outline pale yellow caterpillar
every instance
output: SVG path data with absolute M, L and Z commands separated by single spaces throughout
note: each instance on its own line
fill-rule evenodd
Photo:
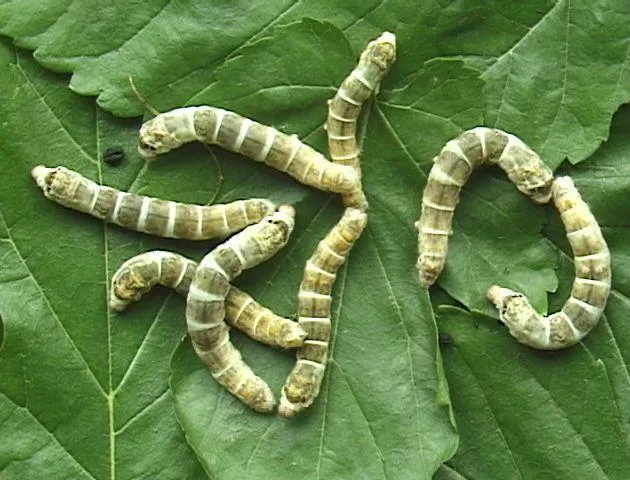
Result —
M 250 226 L 214 249 L 202 259 L 191 282 L 187 296 L 186 317 L 188 329 L 195 351 L 217 381 L 244 403 L 256 411 L 271 412 L 275 405 L 275 399 L 268 385 L 253 373 L 251 369 L 244 363 L 239 352 L 230 341 L 228 327 L 224 321 L 226 314 L 225 302 L 230 286 L 230 282 L 244 270 L 255 266 L 272 256 L 286 244 L 294 224 L 294 209 L 289 206 L 281 206 L 277 212 L 258 223 Z
M 517 137 L 499 130 L 483 127 L 478 127 L 463 133 L 455 139 L 448 141 L 434 161 L 423 195 L 421 216 L 416 225 L 419 233 L 418 240 L 419 257 L 417 265 L 421 286 L 428 287 L 434 283 L 444 268 L 454 211 L 459 199 L 460 192 L 475 168 L 485 164 L 497 164 L 520 191 L 537 203 L 547 203 L 551 198 L 552 172 L 532 150 Z
M 43 166 L 38 166 L 32 169 L 32 175 L 47 198 L 69 208 L 89 214 L 95 217 L 130 229 L 163 237 L 196 240 L 223 238 L 261 220 L 275 210 L 275 204 L 265 199 L 255 199 L 241 200 L 226 204 L 204 206 L 174 202 L 126 192 L 100 185 L 65 167 L 48 168 Z
M 109 303 L 112 310 L 123 311 L 129 303 L 137 301 L 157 284 L 172 288 L 182 295 L 187 295 L 198 263 L 176 253 L 167 251 L 150 251 L 136 256 L 124 262 L 112 277 Z M 295 321 L 280 317 L 258 303 L 251 296 L 230 284 L 225 301 L 227 323 L 237 328 L 252 338 L 266 344 L 283 348 L 296 348 L 301 346 L 307 334 Z
M 519 342 L 537 349 L 551 350 L 569 347 L 580 341 L 597 323 L 605 307 L 611 286 L 611 274 L 610 255 L 607 245 L 599 227 L 587 204 L 582 200 L 570 177 L 560 177 L 555 179 L 552 189 L 554 203 L 561 216 L 574 257 L 575 278 L 570 296 L 561 311 L 545 317 L 537 313 L 522 294 L 494 285 L 488 291 L 488 297 L 500 311 L 500 320 L 508 326 L 510 332 Z
M 304 184 L 326 191 L 338 193 L 349 193 L 355 190 L 360 182 L 355 172 L 351 167 L 330 162 L 321 154 L 299 140 L 297 136 L 284 134 L 271 127 L 266 126 L 232 112 L 207 106 L 181 108 L 160 114 L 142 125 L 139 138 L 139 154 L 148 159 L 154 159 L 158 154 L 165 153 L 186 143 L 197 140 L 212 145 L 217 145 L 229 151 L 242 154 L 256 161 L 261 162 L 284 172 Z
M 361 171 L 359 161 L 360 150 L 356 139 L 357 121 L 363 104 L 379 86 L 381 80 L 395 60 L 396 52 L 395 35 L 389 32 L 385 32 L 375 40 L 371 41 L 361 55 L 357 66 L 342 83 L 334 98 L 328 101 L 328 116 L 326 126 L 330 156 L 333 162 L 353 167 L 359 178 L 361 178 Z M 361 188 L 362 184 L 358 183 L 355 189 L 351 192 L 342 196 L 344 205 L 365 210 L 367 206 L 367 202 Z
M 294 416 L 310 406 L 318 395 L 326 367 L 331 328 L 331 295 L 338 268 L 343 264 L 355 241 L 359 238 L 367 223 L 367 216 L 363 211 L 348 207 L 340 220 L 318 245 L 314 253 L 306 264 L 298 295 L 298 307 L 299 323 L 307 333 L 307 338 L 297 352 L 297 362 L 287 379 L 283 388 L 279 408 L 279 415 L 286 417 Z

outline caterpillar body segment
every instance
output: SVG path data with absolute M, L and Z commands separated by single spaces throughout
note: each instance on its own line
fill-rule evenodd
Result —
M 245 333 L 253 339 L 265 344 L 286 349 L 297 348 L 303 345 L 307 333 L 299 323 L 289 319 L 281 317 L 254 301 L 252 297 L 235 287 L 231 286 L 226 299 L 226 319 L 228 323 Z
M 141 126 L 138 151 L 144 158 L 153 159 L 158 154 L 165 153 L 180 146 L 185 143 L 197 140 L 210 145 L 217 145 L 229 151 L 242 154 L 256 161 L 264 163 L 289 175 L 304 184 L 326 191 L 344 194 L 354 191 L 361 182 L 353 168 L 328 161 L 323 155 L 299 140 L 297 136 L 285 134 L 271 127 L 266 126 L 232 112 L 207 106 L 181 108 L 160 114 Z
M 580 341 L 597 323 L 605 307 L 611 286 L 611 277 L 610 254 L 600 229 L 588 206 L 581 198 L 570 177 L 557 177 L 552 188 L 554 203 L 560 214 L 567 233 L 567 237 L 574 255 L 575 276 L 570 297 L 560 311 L 545 317 L 537 313 L 526 298 L 520 293 L 497 286 L 492 286 L 488 292 L 488 298 L 499 309 L 501 321 L 507 325 L 511 334 L 520 342 L 537 349 L 551 350 L 569 347 Z
M 123 311 L 129 303 L 137 301 L 155 286 L 160 285 L 172 288 L 180 294 L 187 295 L 198 265 L 197 263 L 177 253 L 166 251 L 151 251 L 136 256 L 124 262 L 113 276 L 110 291 L 110 308 L 117 311 Z M 307 334 L 296 322 L 276 315 L 270 310 L 257 303 L 251 296 L 230 284 L 225 301 L 226 322 L 242 331 L 253 339 L 266 344 L 283 348 L 298 348 L 303 342 Z
M 328 101 L 328 115 L 326 126 L 330 156 L 333 162 L 353 167 L 360 180 L 361 174 L 359 159 L 360 150 L 356 139 L 357 122 L 363 103 L 377 90 L 381 80 L 394 62 L 396 54 L 396 46 L 395 35 L 389 32 L 385 32 L 375 40 L 371 41 L 361 55 L 357 66 L 342 83 L 334 98 Z M 344 205 L 366 210 L 367 203 L 359 182 L 354 191 L 343 195 Z
M 452 220 L 462 187 L 465 185 L 474 169 L 485 164 L 496 164 L 504 170 L 517 189 L 539 204 L 547 203 L 551 198 L 551 188 L 553 180 L 553 174 L 536 153 L 515 136 L 499 130 L 483 127 L 478 127 L 465 132 L 445 145 L 438 156 L 434 158 L 434 164 L 430 171 L 427 183 L 423 193 L 421 217 L 416 224 L 418 231 L 418 244 L 419 256 L 417 264 L 420 282 L 423 287 L 428 287 L 434 283 L 443 270 L 448 247 L 448 239 L 451 234 Z
M 229 338 L 229 329 L 224 320 L 226 315 L 225 300 L 230 288 L 230 282 L 244 270 L 255 266 L 272 256 L 286 244 L 294 226 L 294 209 L 289 206 L 282 206 L 273 215 L 266 217 L 259 223 L 248 227 L 214 249 L 201 260 L 190 285 L 187 297 L 186 316 L 187 326 L 195 351 L 217 381 L 240 400 L 254 410 L 262 412 L 271 412 L 275 406 L 275 399 L 268 385 L 261 379 L 255 375 L 242 359 L 239 351 L 235 349 Z
M 125 192 L 109 187 L 100 185 L 65 167 L 48 168 L 43 166 L 37 166 L 32 171 L 32 175 L 47 198 L 66 207 L 82 212 L 129 229 L 162 237 L 195 240 L 203 240 L 217 238 L 224 238 L 260 220 L 275 211 L 275 205 L 267 199 L 256 199 L 239 200 L 231 203 L 205 206 L 181 203 Z
M 285 417 L 292 417 L 309 407 L 318 395 L 326 366 L 331 329 L 331 295 L 338 268 L 344 263 L 350 250 L 365 228 L 367 221 L 367 215 L 359 209 L 347 208 L 340 220 L 318 245 L 314 253 L 307 262 L 298 295 L 298 322 L 308 334 L 303 346 L 298 349 L 296 365 L 289 375 L 282 390 L 278 414 Z

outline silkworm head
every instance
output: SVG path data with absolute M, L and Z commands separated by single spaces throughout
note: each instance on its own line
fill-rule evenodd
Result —
M 267 228 L 265 229 L 267 241 L 271 244 L 279 246 L 275 248 L 276 251 L 285 246 L 289 239 L 294 227 L 295 209 L 289 205 L 281 205 L 276 212 L 264 218 L 262 221 L 267 224 Z
M 499 311 L 500 315 L 500 320 L 507 325 L 513 335 L 519 337 L 514 332 L 525 332 L 531 330 L 529 325 L 533 315 L 537 314 L 527 299 L 523 294 L 504 288 L 494 285 L 488 290 L 487 297 L 492 302 Z
M 488 300 L 492 302 L 497 309 L 501 312 L 505 311 L 511 299 L 517 297 L 522 297 L 521 294 L 512 290 L 495 285 L 493 285 L 488 289 L 487 296 Z
M 523 144 L 520 140 L 510 140 L 517 145 L 523 145 L 521 149 L 512 148 L 520 153 L 521 165 L 517 168 L 513 168 L 508 174 L 509 177 L 521 192 L 530 197 L 535 203 L 542 204 L 548 203 L 551 198 L 553 179 L 553 174 L 549 168 L 545 166 L 539 156 Z
M 123 311 L 129 303 L 137 301 L 146 293 L 151 289 L 152 285 L 150 281 L 143 276 L 141 272 L 134 268 L 133 264 L 126 263 L 116 272 L 112 279 L 110 290 L 110 297 L 109 302 L 110 308 L 116 311 Z
M 71 208 L 80 209 L 80 197 L 74 194 L 84 180 L 78 173 L 60 166 L 53 168 L 48 168 L 40 165 L 33 168 L 31 173 L 37 184 L 42 190 L 46 197 L 63 205 Z
M 142 157 L 150 160 L 154 160 L 158 154 L 165 153 L 174 148 L 170 146 L 170 136 L 165 127 L 162 117 L 159 115 L 143 124 L 140 130 L 138 148 L 138 152 Z
M 541 176 L 540 181 L 532 186 L 526 187 L 528 188 L 522 191 L 527 195 L 536 203 L 541 204 L 545 204 L 549 202 L 552 196 L 552 191 L 553 177 L 551 176 L 547 177 L 547 175 L 541 172 Z
M 384 70 L 388 70 L 396 58 L 396 42 L 395 35 L 390 32 L 384 32 L 381 36 L 369 43 L 364 53 L 367 57 L 366 59 L 378 65 Z
M 296 370 L 292 371 L 282 391 L 278 412 L 281 417 L 289 418 L 294 416 L 310 406 L 318 395 L 321 382 L 320 377 L 323 373 L 321 369 L 316 369 L 306 365 L 299 364 Z

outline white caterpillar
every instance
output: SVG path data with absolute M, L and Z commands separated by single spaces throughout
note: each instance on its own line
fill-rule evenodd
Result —
M 163 237 L 196 240 L 223 238 L 261 220 L 275 210 L 275 205 L 267 199 L 255 199 L 241 200 L 226 204 L 204 206 L 174 202 L 120 191 L 116 189 L 100 185 L 65 167 L 48 168 L 43 166 L 38 166 L 32 169 L 32 175 L 47 198 L 69 208 L 89 214 L 95 217 L 130 229 Z
M 342 83 L 334 98 L 328 102 L 328 116 L 326 126 L 330 156 L 333 162 L 353 167 L 360 180 L 361 172 L 359 161 L 360 150 L 357 143 L 356 134 L 357 121 L 363 104 L 378 87 L 382 78 L 387 72 L 395 59 L 396 53 L 396 45 L 394 33 L 385 32 L 377 39 L 368 43 L 366 48 L 361 55 L 357 66 Z M 342 196 L 345 205 L 366 210 L 367 203 L 359 182 L 353 191 Z
M 226 315 L 225 302 L 230 286 L 230 282 L 244 270 L 255 266 L 272 256 L 286 244 L 294 224 L 294 209 L 289 206 L 281 206 L 277 212 L 237 234 L 205 256 L 198 266 L 187 294 L 186 319 L 193 346 L 198 355 L 216 380 L 244 403 L 256 411 L 271 412 L 275 405 L 275 399 L 268 385 L 253 373 L 251 369 L 244 363 L 239 352 L 230 341 L 228 327 L 224 321 Z
M 580 341 L 597 323 L 605 307 L 611 286 L 611 271 L 609 250 L 598 225 L 587 205 L 581 198 L 570 177 L 559 177 L 553 183 L 552 192 L 554 203 L 560 214 L 567 233 L 567 237 L 574 255 L 575 278 L 570 296 L 561 311 L 545 317 L 537 313 L 522 294 L 497 286 L 492 286 L 488 291 L 488 297 L 500 311 L 500 318 L 508 327 L 510 332 L 519 342 L 538 349 L 551 350 L 569 347 Z
M 109 302 L 112 310 L 123 311 L 129 303 L 137 301 L 157 284 L 172 288 L 182 295 L 187 295 L 198 264 L 190 259 L 176 253 L 167 251 L 150 251 L 136 256 L 124 262 L 112 277 Z M 225 301 L 226 321 L 252 338 L 266 344 L 283 348 L 296 348 L 301 346 L 307 333 L 294 321 L 276 315 L 268 309 L 262 306 L 246 293 L 230 284 Z
M 318 395 L 326 367 L 331 328 L 331 295 L 338 268 L 343 264 L 355 241 L 359 238 L 367 223 L 367 216 L 363 211 L 347 207 L 342 218 L 319 244 L 311 257 L 307 262 L 298 295 L 298 307 L 299 323 L 308 334 L 303 346 L 298 349 L 296 364 L 286 381 L 282 391 L 279 409 L 279 414 L 284 417 L 291 417 L 309 407 Z
M 139 154 L 148 159 L 154 159 L 158 154 L 165 153 L 186 143 L 197 140 L 212 145 L 217 145 L 229 151 L 240 153 L 252 159 L 266 164 L 286 173 L 302 183 L 322 190 L 338 193 L 349 193 L 355 190 L 360 182 L 353 168 L 328 161 L 323 155 L 299 140 L 297 136 L 285 134 L 232 112 L 207 106 L 181 108 L 160 114 L 142 125 L 139 140 Z
M 418 240 L 419 257 L 417 265 L 421 286 L 428 287 L 434 283 L 444 268 L 454 211 L 459 199 L 460 192 L 475 168 L 485 164 L 497 164 L 520 191 L 528 196 L 536 203 L 547 203 L 551 198 L 552 172 L 533 151 L 518 138 L 503 131 L 484 127 L 478 127 L 463 133 L 446 144 L 434 161 L 423 195 L 421 216 L 416 225 L 419 233 Z

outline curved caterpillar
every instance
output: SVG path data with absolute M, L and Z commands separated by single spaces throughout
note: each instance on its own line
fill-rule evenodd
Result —
M 343 264 L 355 241 L 359 238 L 367 223 L 367 216 L 363 211 L 348 207 L 340 220 L 319 244 L 311 258 L 307 261 L 298 295 L 298 307 L 299 323 L 307 333 L 307 338 L 297 352 L 297 362 L 287 379 L 283 388 L 279 408 L 279 416 L 292 417 L 310 406 L 318 395 L 326 367 L 331 328 L 331 295 L 338 268 Z
M 349 193 L 355 190 L 360 182 L 354 170 L 348 166 L 336 164 L 329 161 L 320 153 L 300 141 L 296 135 L 288 135 L 239 115 L 233 112 L 208 106 L 198 106 L 181 108 L 160 114 L 142 125 L 139 138 L 139 154 L 148 159 L 154 159 L 157 154 L 165 153 L 186 143 L 197 140 L 212 145 L 217 145 L 229 151 L 242 154 L 256 161 L 261 162 L 284 172 L 304 184 L 326 191 L 338 193 Z
M 566 348 L 580 341 L 597 323 L 605 307 L 611 286 L 611 276 L 610 255 L 607 245 L 599 227 L 587 204 L 582 200 L 570 177 L 560 177 L 555 179 L 552 189 L 554 203 L 561 216 L 574 257 L 575 277 L 570 296 L 561 311 L 545 317 L 537 313 L 522 294 L 494 285 L 488 291 L 488 299 L 493 302 L 500 312 L 500 320 L 507 325 L 511 334 L 520 342 L 534 348 L 548 350 Z
M 553 180 L 553 174 L 536 153 L 515 136 L 499 130 L 483 127 L 478 127 L 463 133 L 446 144 L 434 161 L 423 195 L 421 217 L 415 225 L 419 232 L 418 241 L 419 258 L 417 264 L 420 282 L 424 288 L 432 285 L 443 270 L 448 247 L 448 237 L 452 234 L 451 227 L 455 208 L 459 200 L 459 193 L 475 168 L 484 164 L 497 164 L 520 191 L 537 203 L 547 203 L 551 198 L 551 188 Z
M 200 240 L 226 237 L 237 231 L 257 222 L 275 210 L 275 205 L 267 199 L 253 199 L 241 200 L 226 204 L 204 206 L 174 202 L 122 191 L 109 187 L 100 185 L 65 167 L 48 168 L 43 166 L 36 166 L 32 171 L 32 175 L 46 197 L 66 207 L 76 210 L 117 225 L 141 232 L 169 238 Z
M 176 253 L 167 251 L 150 251 L 136 256 L 124 262 L 112 277 L 109 303 L 112 310 L 123 311 L 129 303 L 137 301 L 157 284 L 172 288 L 180 294 L 187 295 L 198 264 L 190 259 Z M 266 344 L 283 348 L 296 348 L 301 346 L 307 333 L 294 321 L 278 316 L 255 301 L 246 293 L 230 284 L 225 301 L 226 321 L 252 338 Z
M 217 381 L 248 406 L 259 412 L 271 412 L 275 405 L 275 399 L 268 385 L 253 373 L 243 360 L 229 339 L 229 329 L 224 320 L 226 315 L 225 300 L 230 287 L 230 281 L 240 274 L 242 270 L 254 267 L 272 256 L 286 244 L 293 229 L 295 212 L 291 206 L 281 206 L 276 213 L 265 218 L 257 224 L 250 226 L 213 250 L 202 259 L 195 273 L 187 295 L 186 318 L 188 329 L 195 351 Z
M 325 128 L 327 132 L 330 156 L 333 162 L 353 167 L 360 181 L 361 175 L 359 160 L 360 150 L 357 143 L 356 134 L 357 121 L 363 104 L 378 87 L 381 80 L 395 60 L 396 52 L 396 46 L 395 35 L 389 32 L 385 32 L 378 38 L 368 43 L 366 48 L 361 55 L 357 66 L 342 83 L 334 98 L 328 102 L 328 116 Z M 359 183 L 353 191 L 342 196 L 343 201 L 345 206 L 367 209 L 367 202 Z

